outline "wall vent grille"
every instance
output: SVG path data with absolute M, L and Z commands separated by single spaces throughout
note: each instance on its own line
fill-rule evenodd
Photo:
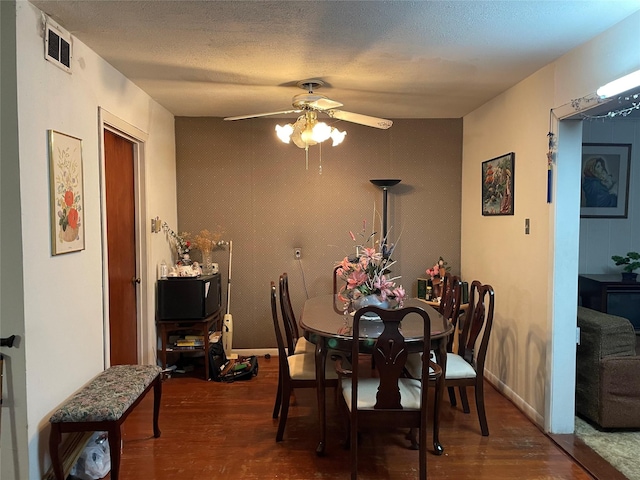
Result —
M 71 34 L 48 18 L 45 25 L 45 59 L 71 74 L 72 43 Z

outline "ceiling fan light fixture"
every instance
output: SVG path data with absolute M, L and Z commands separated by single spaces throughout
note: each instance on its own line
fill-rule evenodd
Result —
M 347 133 L 346 131 L 342 131 L 342 132 L 337 129 L 332 127 L 331 132 L 331 136 L 329 137 L 333 140 L 332 146 L 336 146 L 342 143 Z
M 294 131 L 294 126 L 291 124 L 287 124 L 283 126 L 276 125 L 275 129 L 278 137 L 282 142 L 289 144 L 291 140 L 291 136 Z
M 325 122 L 318 122 L 313 126 L 312 131 L 312 138 L 315 142 L 320 143 L 325 141 L 331 138 L 332 128 L 328 126 Z

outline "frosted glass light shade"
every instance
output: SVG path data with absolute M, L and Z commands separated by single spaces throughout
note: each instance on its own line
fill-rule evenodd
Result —
M 277 125 L 276 125 L 275 129 L 277 133 L 278 138 L 285 143 L 290 143 L 291 134 L 293 133 L 294 129 L 293 125 L 291 124 L 287 124 L 283 126 Z
M 333 141 L 332 146 L 336 146 L 340 144 L 344 139 L 347 133 L 346 131 L 341 132 L 337 129 L 336 128 L 332 128 L 331 134 L 331 138 Z
M 318 122 L 320 123 L 315 124 L 313 128 L 312 135 L 313 140 L 319 143 L 323 142 L 331 137 L 331 128 L 327 124 L 323 122 Z

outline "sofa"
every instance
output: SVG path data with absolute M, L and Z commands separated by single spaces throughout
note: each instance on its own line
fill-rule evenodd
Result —
M 624 318 L 578 306 L 577 324 L 580 330 L 580 342 L 577 347 L 576 376 L 576 413 L 604 428 L 640 428 L 640 357 L 636 349 L 637 337 L 630 321 Z

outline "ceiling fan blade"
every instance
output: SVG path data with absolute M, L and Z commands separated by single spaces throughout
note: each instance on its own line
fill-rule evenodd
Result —
M 229 117 L 225 117 L 224 120 L 232 121 L 237 120 L 247 119 L 261 117 L 276 115 L 285 114 L 296 113 L 300 113 L 302 110 L 293 109 L 289 110 L 273 112 L 261 113 L 245 115 Z
M 314 101 L 307 103 L 312 108 L 323 111 L 338 108 L 343 106 L 343 104 L 325 97 L 326 98 L 320 98 Z
M 330 117 L 363 125 L 383 129 L 387 129 L 391 127 L 393 123 L 391 120 L 359 114 L 351 112 L 336 110 L 328 110 L 326 112 Z

